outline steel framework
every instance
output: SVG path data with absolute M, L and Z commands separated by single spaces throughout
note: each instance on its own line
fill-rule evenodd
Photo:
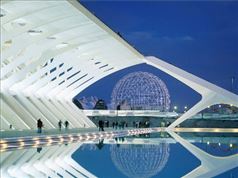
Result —
M 134 72 L 128 74 L 118 81 L 114 88 L 112 92 L 111 99 L 111 101 L 113 109 L 117 109 L 118 104 L 122 106 L 127 104 L 127 108 L 123 108 L 121 109 L 146 110 L 153 110 L 168 111 L 170 107 L 170 96 L 167 88 L 165 84 L 161 79 L 154 75 L 150 73 L 146 72 Z

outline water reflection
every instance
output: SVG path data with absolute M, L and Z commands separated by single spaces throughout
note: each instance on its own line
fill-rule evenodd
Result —
M 96 144 L 97 147 L 100 151 L 103 147 L 104 145 L 103 141 L 104 143 L 104 139 L 100 139 L 98 144 Z
M 174 138 L 156 138 L 151 134 L 149 139 L 147 136 L 129 137 L 120 137 L 112 139 L 100 139 L 93 141 L 80 142 L 49 146 L 40 146 L 35 148 L 21 149 L 16 149 L 12 151 L 1 152 L 1 177 L 59 177 L 88 177 L 93 178 L 97 176 L 102 177 L 129 177 L 133 178 L 136 177 L 166 177 L 164 172 L 171 172 L 168 177 L 180 177 L 185 175 L 185 177 L 210 177 L 215 176 L 238 166 L 238 154 L 234 151 L 235 155 L 222 157 L 214 156 L 202 150 L 194 144 L 190 142 L 200 143 L 205 138 L 191 137 L 189 141 L 185 139 L 173 132 L 168 133 Z M 102 172 L 103 176 L 100 175 L 91 168 L 106 165 L 107 154 L 110 166 L 116 165 L 115 171 L 117 168 L 121 176 L 109 176 L 108 171 L 111 169 L 108 167 Z M 184 164 L 187 168 L 181 172 L 177 165 L 182 160 L 177 160 L 177 162 L 173 162 L 179 152 L 184 153 L 181 149 L 186 150 L 176 143 L 179 143 L 189 151 L 193 155 L 184 155 Z M 79 161 L 83 159 L 81 154 L 78 158 L 79 160 L 72 158 L 72 155 L 77 152 L 89 153 L 85 156 L 85 160 L 92 159 L 92 164 L 86 166 Z M 227 146 L 233 143 L 232 148 L 235 149 L 234 145 L 237 144 L 237 137 L 230 138 L 226 137 Z M 213 146 L 212 143 L 216 140 L 218 141 L 216 137 L 206 138 L 204 145 Z M 201 162 L 201 163 L 190 165 L 196 156 Z M 100 153 L 101 157 L 97 160 L 96 155 Z M 188 156 L 193 157 L 193 159 L 188 158 Z M 217 144 L 221 142 L 220 141 L 215 143 Z M 116 174 L 114 171 L 112 175 Z M 238 176 L 237 172 L 235 176 Z
M 51 178 L 60 177 L 88 177 L 92 178 L 96 177 L 78 164 L 74 159 L 70 156 L 82 145 L 77 143 L 66 145 L 62 145 L 46 147 L 33 148 L 11 151 L 1 153 L 1 178 L 16 177 L 26 178 L 31 177 L 53 177 Z
M 184 177 L 188 178 L 193 177 L 213 177 L 229 170 L 238 167 L 238 154 L 233 155 L 229 156 L 221 157 L 211 155 L 185 140 L 177 134 L 171 131 L 167 132 L 178 142 L 183 146 L 196 157 L 201 161 L 201 165 L 196 168 L 182 177 Z
M 39 154 L 42 150 L 42 147 L 37 147 L 37 151 Z
M 128 177 L 135 178 L 148 178 L 153 176 L 157 174 L 163 169 L 167 162 L 169 157 L 169 144 L 165 143 L 161 143 L 157 145 L 133 145 L 123 144 L 118 147 L 117 145 L 112 145 L 110 146 L 110 150 L 111 158 L 114 164 L 122 173 Z

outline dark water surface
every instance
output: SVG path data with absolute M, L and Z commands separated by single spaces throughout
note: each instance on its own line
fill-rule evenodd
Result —
M 105 143 L 108 141 L 102 141 L 97 144 L 84 144 L 71 156 L 74 160 L 97 177 L 114 178 L 135 177 L 133 178 L 146 177 L 154 177 L 171 178 L 182 177 L 197 167 L 201 164 L 200 160 L 198 159 L 180 144 L 171 138 L 158 138 L 154 135 L 151 136 L 155 138 L 147 138 L 147 144 L 146 142 L 146 138 L 124 138 L 112 144 Z M 207 134 L 206 137 L 193 137 L 188 139 L 192 144 L 211 155 L 224 157 L 237 154 L 238 150 L 237 137 L 222 137 L 219 134 L 217 137 Z M 220 178 L 231 178 L 238 177 L 238 167 L 216 176 Z M 130 144 L 128 140 L 134 140 L 134 143 Z M 140 144 L 140 139 L 144 141 Z

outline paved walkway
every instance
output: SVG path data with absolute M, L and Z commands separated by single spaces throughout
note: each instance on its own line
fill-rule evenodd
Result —
M 56 135 L 74 133 L 95 131 L 99 129 L 95 128 L 78 128 L 76 129 L 67 129 L 69 130 L 62 129 L 61 131 L 57 129 L 46 129 L 48 130 L 43 129 L 42 132 L 43 133 L 37 133 L 37 130 L 14 130 L 1 132 L 1 138 L 7 138 L 20 137 L 37 136 L 41 136 Z
M 38 136 L 43 137 L 55 135 L 56 136 L 71 134 L 80 134 L 93 133 L 98 132 L 98 128 L 94 127 L 96 128 L 81 128 L 67 129 L 69 130 L 62 129 L 61 131 L 57 129 L 49 129 L 47 130 L 43 129 L 42 133 L 38 134 L 36 130 L 26 130 L 18 131 L 20 130 L 14 131 L 15 130 L 0 132 L 0 139 L 14 138 L 25 137 L 36 137 Z M 238 128 L 175 128 L 175 132 L 212 132 L 219 133 L 217 132 L 228 133 L 238 133 Z M 104 128 L 105 131 L 123 131 L 128 130 L 135 129 L 137 128 L 128 127 L 124 129 L 114 129 L 111 127 L 107 128 Z M 159 130 L 162 129 L 164 132 L 165 128 L 161 127 L 151 128 Z
M 43 133 L 39 134 L 32 130 L 30 131 L 18 131 L 4 132 L 4 135 L 1 136 L 0 145 L 0 152 L 15 149 L 20 149 L 28 147 L 32 147 L 49 146 L 55 144 L 67 144 L 73 142 L 80 142 L 105 139 L 135 135 L 152 133 L 159 132 L 164 132 L 166 128 L 162 127 L 157 127 L 155 128 L 135 128 L 117 129 L 117 130 L 110 128 L 105 128 L 105 132 L 99 132 L 97 128 L 89 128 L 71 129 L 62 131 L 54 129 L 50 130 L 44 130 Z M 177 128 L 173 131 L 178 132 L 206 132 L 225 133 L 223 132 L 230 133 L 238 133 L 238 128 Z
M 46 131 L 41 134 L 37 134 L 37 133 L 32 131 L 27 133 L 23 132 L 22 135 L 11 135 L 6 135 L 6 137 L 5 138 L 1 138 L 0 143 L 0 150 L 1 152 L 14 149 L 22 149 L 28 147 L 35 147 L 48 146 L 56 144 L 67 144 L 73 142 L 81 142 L 93 140 L 97 140 L 128 136 L 142 134 L 146 134 L 148 133 L 159 132 L 163 130 L 160 128 L 150 128 L 130 129 L 128 128 L 124 130 L 123 129 L 117 130 L 112 130 L 111 128 L 107 128 L 104 132 L 99 132 L 96 128 L 92 128 L 88 129 L 84 128 L 85 129 L 73 129 L 62 132 L 54 130 L 46 132 Z
M 45 136 L 56 135 L 74 134 L 80 133 L 86 133 L 97 132 L 98 130 L 98 128 L 96 127 L 92 128 L 75 128 L 66 130 L 64 129 L 61 130 L 57 129 L 46 129 L 48 130 L 43 129 L 42 132 L 43 133 L 37 133 L 37 130 L 16 130 L 6 131 L 0 132 L 0 138 L 3 139 L 8 138 L 25 137 Z M 116 130 L 112 128 L 104 128 L 105 131 L 120 131 L 124 129 L 118 129 Z M 128 127 L 125 129 L 133 129 L 129 127 Z

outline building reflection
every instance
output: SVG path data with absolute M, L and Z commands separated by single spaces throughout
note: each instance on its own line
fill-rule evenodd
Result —
M 71 157 L 74 152 L 80 148 L 81 144 L 75 143 L 70 143 L 68 146 L 64 145 L 60 145 L 40 147 L 34 148 L 20 149 L 16 149 L 12 151 L 1 152 L 1 178 L 20 177 L 24 178 L 33 177 L 84 177 L 97 178 L 93 174 L 88 171 L 81 166 Z
M 159 173 L 165 166 L 168 160 L 169 156 L 169 144 L 165 142 L 156 145 L 144 144 L 137 145 L 129 144 L 121 144 L 118 148 L 118 146 L 114 144 L 110 146 L 110 152 L 112 161 L 117 168 L 125 175 L 128 177 L 133 178 L 146 178 L 151 177 Z
M 93 151 L 105 149 L 105 144 L 109 144 L 110 155 L 113 163 L 119 171 L 128 177 L 135 178 L 152 177 L 162 171 L 165 167 L 171 154 L 170 145 L 178 142 L 183 146 L 201 161 L 201 165 L 192 171 L 186 173 L 185 177 L 213 177 L 238 166 L 238 155 L 236 151 L 237 137 L 231 138 L 233 137 L 192 137 L 189 139 L 184 139 L 179 135 L 173 132 L 168 133 L 174 138 L 159 138 L 135 137 L 128 138 L 120 137 L 112 139 L 101 139 L 94 141 L 88 141 L 84 143 L 73 143 L 70 141 L 63 144 L 55 145 L 50 146 L 47 141 L 44 145 L 40 145 L 29 147 L 24 143 L 24 147 L 15 148 L 11 150 L 1 152 L 1 158 L 0 162 L 1 166 L 1 177 L 25 177 L 23 178 L 32 177 L 88 177 L 93 178 L 97 176 L 91 173 L 89 169 L 82 167 L 78 161 L 73 159 L 72 156 L 77 150 L 89 150 Z M 214 150 L 215 143 L 217 149 L 225 148 L 225 150 L 219 150 L 221 151 L 230 152 L 230 154 L 222 157 L 217 155 L 212 155 L 204 150 L 202 150 L 193 143 L 203 143 L 203 147 L 206 146 Z
M 97 148 L 100 150 L 103 148 L 104 144 L 104 139 L 100 139 L 98 144 L 96 144 Z
M 201 164 L 199 166 L 183 176 L 184 178 L 197 177 L 202 177 L 200 178 L 207 177 L 214 177 L 220 174 L 230 170 L 238 167 L 238 154 L 234 154 L 229 156 L 215 156 L 208 153 L 184 139 L 174 132 L 169 130 L 168 129 L 168 133 L 179 143 L 184 147 L 197 158 L 200 160 Z

